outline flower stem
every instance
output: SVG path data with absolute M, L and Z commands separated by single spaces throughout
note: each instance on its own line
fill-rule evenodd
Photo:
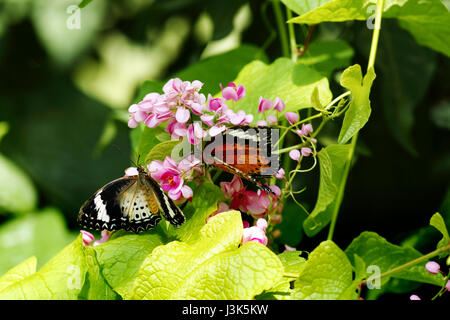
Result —
M 272 3 L 275 16 L 280 38 L 281 48 L 283 56 L 289 57 L 290 56 L 289 52 L 288 39 L 287 33 L 284 24 L 285 24 L 285 20 L 282 14 L 282 13 L 279 0 L 272 0 Z
M 297 62 L 297 58 L 298 56 L 296 39 L 295 37 L 294 24 L 290 23 L 288 23 L 288 28 L 289 38 L 291 53 L 291 58 L 293 62 Z M 287 20 L 291 19 L 292 17 L 292 13 L 290 9 L 286 7 L 286 14 Z
M 327 239 L 331 240 L 333 236 L 339 210 L 344 196 L 345 187 L 353 157 L 358 136 L 357 132 L 352 138 L 351 142 L 351 146 L 347 161 L 345 165 L 342 180 L 338 192 L 335 205 L 333 211 L 328 235 Z M 367 69 L 373 68 L 374 66 L 378 43 L 381 23 L 384 4 L 384 0 L 377 0 L 377 5 L 375 21 L 375 27 L 373 33 L 370 52 L 368 65 Z

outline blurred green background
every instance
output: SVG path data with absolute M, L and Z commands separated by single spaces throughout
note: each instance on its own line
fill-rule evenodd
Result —
M 0 274 L 32 255 L 37 255 L 40 266 L 76 236 L 79 229 L 76 219 L 79 208 L 92 193 L 107 182 L 121 175 L 130 164 L 131 147 L 127 122 L 127 110 L 145 80 L 164 81 L 175 75 L 205 81 L 212 73 L 223 76 L 223 84 L 234 79 L 242 66 L 256 58 L 270 62 L 283 55 L 271 1 L 145 0 L 94 0 L 78 12 L 74 6 L 78 1 L 54 0 L 0 0 Z M 450 93 L 450 64 L 448 58 L 416 43 L 413 37 L 393 20 L 383 20 L 376 66 L 377 77 L 371 94 L 372 112 L 370 121 L 361 132 L 355 162 L 350 173 L 334 239 L 343 249 L 363 230 L 375 231 L 394 243 L 405 241 L 423 251 L 433 247 L 440 236 L 426 227 L 432 214 L 438 210 L 450 221 Z M 331 89 L 339 95 L 338 79 L 341 71 L 350 64 L 358 63 L 366 69 L 372 32 L 361 22 L 323 23 L 315 29 L 310 47 L 302 60 L 329 77 Z M 310 251 L 326 236 L 326 230 L 311 240 L 302 235 L 301 223 L 306 216 L 295 206 L 287 203 L 283 223 L 276 227 L 283 232 L 277 242 Z M 318 188 L 318 169 L 299 178 L 296 182 L 300 188 L 306 184 L 309 188 L 299 199 L 309 208 L 314 206 Z M 327 127 L 318 141 L 324 145 L 335 142 L 340 122 Z M 309 28 L 296 26 L 297 43 L 304 43 Z M 207 83 L 204 93 L 217 91 L 218 84 Z

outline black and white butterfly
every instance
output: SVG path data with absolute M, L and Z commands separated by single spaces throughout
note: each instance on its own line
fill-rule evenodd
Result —
M 145 231 L 155 226 L 161 219 L 159 212 L 173 225 L 178 227 L 185 222 L 185 217 L 183 213 L 165 193 L 157 182 L 148 175 L 143 167 L 139 165 L 138 169 L 138 175 L 132 176 L 126 176 L 115 180 L 107 184 L 96 192 L 84 203 L 79 212 L 78 221 L 82 227 L 98 230 L 107 230 L 111 231 L 121 229 L 137 233 Z

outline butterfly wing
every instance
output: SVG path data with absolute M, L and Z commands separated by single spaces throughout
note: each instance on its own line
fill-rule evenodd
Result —
M 154 197 L 158 204 L 159 208 L 165 219 L 175 226 L 178 227 L 185 222 L 185 217 L 182 211 L 178 207 L 165 193 L 158 183 L 148 175 L 145 175 L 145 184 L 147 190 L 152 190 Z
M 277 172 L 279 168 L 279 158 L 272 153 L 272 144 L 271 140 L 272 132 L 270 127 L 256 128 L 245 126 L 230 128 L 224 132 L 218 141 L 210 141 L 215 145 L 212 149 L 212 158 L 209 162 L 207 157 L 207 163 L 220 168 L 225 171 L 236 175 L 253 183 L 259 188 L 266 192 L 273 193 L 273 191 L 264 184 L 262 178 L 271 176 Z
M 159 209 L 156 202 L 151 193 L 141 186 L 137 176 L 118 178 L 109 183 L 92 195 L 84 204 L 81 208 L 78 216 L 78 220 L 81 226 L 92 229 L 99 230 L 109 230 L 109 231 L 121 229 L 130 230 L 137 233 L 147 230 L 157 224 L 161 219 L 158 213 Z

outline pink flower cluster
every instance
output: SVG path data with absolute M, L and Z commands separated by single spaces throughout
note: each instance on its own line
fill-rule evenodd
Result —
M 192 82 L 186 81 L 182 81 L 179 77 L 168 81 L 163 88 L 163 95 L 155 92 L 147 94 L 141 102 L 131 105 L 128 110 L 130 113 L 128 124 L 129 128 L 135 128 L 141 121 L 148 127 L 153 128 L 167 121 L 166 131 L 170 133 L 172 139 L 179 139 L 180 137 L 189 136 L 190 142 L 196 139 L 195 133 L 198 135 L 198 128 L 195 128 L 193 123 L 187 124 L 191 117 L 191 113 L 195 115 L 201 115 L 205 109 L 206 97 L 199 92 L 203 85 L 203 83 L 197 80 Z
M 262 96 L 259 98 L 258 111 L 259 113 L 263 113 L 264 114 L 266 119 L 264 120 L 259 120 L 257 123 L 258 126 L 262 127 L 270 125 L 274 125 L 277 124 L 278 118 L 278 113 L 282 112 L 285 108 L 285 105 L 283 101 L 278 97 L 275 98 L 274 101 L 266 99 L 263 99 Z M 273 110 L 277 112 L 277 116 L 273 114 L 267 114 L 266 116 L 266 112 L 272 110 Z
M 201 142 L 203 138 L 207 135 L 207 131 L 202 127 L 202 122 L 208 127 L 209 133 L 213 137 L 226 129 L 226 124 L 239 125 L 243 125 L 250 124 L 253 120 L 253 115 L 247 114 L 242 110 L 235 112 L 227 107 L 226 100 L 239 101 L 245 94 L 245 88 L 241 85 L 237 86 L 233 83 L 228 84 L 226 88 L 221 87 L 222 91 L 222 97 L 214 98 L 209 94 L 207 100 L 204 94 L 199 93 L 204 83 L 196 80 L 192 82 L 182 80 L 177 77 L 168 81 L 163 88 L 163 94 L 155 93 L 150 93 L 145 96 L 143 100 L 136 104 L 131 105 L 128 109 L 130 113 L 128 124 L 129 128 L 136 128 L 141 121 L 148 127 L 153 128 L 162 123 L 167 122 L 165 129 L 170 134 L 172 139 L 177 140 L 183 137 L 187 136 L 191 144 L 195 145 Z M 199 116 L 201 121 L 194 121 L 194 116 Z
M 201 171 L 199 166 L 200 162 L 192 155 L 183 159 L 177 164 L 171 157 L 167 156 L 164 161 L 154 160 L 147 166 L 151 177 L 160 183 L 162 189 L 167 192 L 169 197 L 173 200 L 179 200 L 181 201 L 192 198 L 193 192 L 191 188 L 183 183 L 193 179 L 195 172 Z
M 231 200 L 231 204 L 229 205 L 229 209 L 235 209 L 252 214 L 253 216 L 258 218 L 266 215 L 270 209 L 279 206 L 278 199 L 281 193 L 281 191 L 279 187 L 275 185 L 268 186 L 274 192 L 276 196 L 267 193 L 263 191 L 259 190 L 257 192 L 246 189 L 240 177 L 234 176 L 231 182 L 221 182 L 220 185 L 224 194 L 227 199 Z
M 246 112 L 240 110 L 236 113 L 227 106 L 227 101 L 238 101 L 245 96 L 245 88 L 241 85 L 237 86 L 231 82 L 225 89 L 221 84 L 220 86 L 222 90 L 222 97 L 213 98 L 209 93 L 206 106 L 207 112 L 200 116 L 203 123 L 209 127 L 209 135 L 214 136 L 226 130 L 226 124 L 239 125 L 249 125 L 253 120 L 253 115 L 244 113 Z
M 260 243 L 264 245 L 267 245 L 268 241 L 268 239 L 265 233 L 267 226 L 268 225 L 266 220 L 262 218 L 259 218 L 256 222 L 256 226 L 249 227 L 244 221 L 244 226 L 241 243 L 243 244 L 250 241 L 255 241 Z

